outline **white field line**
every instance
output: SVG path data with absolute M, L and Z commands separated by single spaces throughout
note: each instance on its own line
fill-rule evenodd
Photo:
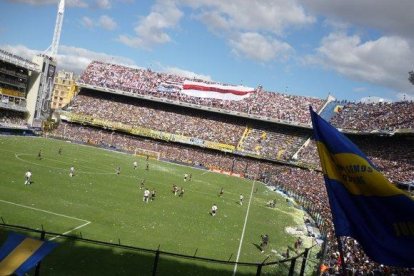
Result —
M 55 236 L 55 237 L 49 239 L 49 241 L 52 241 L 60 237 L 61 237 L 61 235 L 66 235 L 72 232 L 73 231 L 74 231 L 83 227 L 91 223 L 92 222 L 88 221 L 87 222 L 70 230 L 65 232 L 60 235 Z
M 254 180 L 253 182 L 250 196 L 249 201 L 248 207 L 246 213 L 244 224 L 241 237 L 240 240 L 239 246 L 236 259 L 236 263 L 234 267 L 233 276 L 237 275 L 236 274 L 237 268 L 237 263 L 239 260 L 241 249 L 245 232 L 246 227 L 249 213 L 250 206 L 252 198 L 255 182 Z
M 50 214 L 67 218 L 75 220 L 81 221 L 84 223 L 72 229 L 61 234 L 61 235 L 65 235 L 73 231 L 81 228 L 91 223 L 90 221 L 74 217 L 66 215 L 53 212 L 37 208 L 20 204 L 0 199 L 0 203 L 1 202 L 13 205 L 24 208 L 31 209 L 37 211 L 46 213 Z M 53 240 L 61 236 L 59 235 L 58 235 L 48 240 Z

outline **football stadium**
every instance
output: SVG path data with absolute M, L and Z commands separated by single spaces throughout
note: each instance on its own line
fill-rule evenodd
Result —
M 368 103 L 344 101 L 329 95 L 324 98 L 299 96 L 268 90 L 260 85 L 253 87 L 211 81 L 97 60 L 92 61 L 69 88 L 74 94 L 64 107 L 52 108 L 52 88 L 60 83 L 55 77 L 56 61 L 53 51 L 39 55 L 30 60 L 4 50 L 0 50 L 0 275 L 340 275 L 412 275 L 414 271 L 414 220 L 414 101 Z M 59 37 L 64 7 L 59 6 L 57 25 Z

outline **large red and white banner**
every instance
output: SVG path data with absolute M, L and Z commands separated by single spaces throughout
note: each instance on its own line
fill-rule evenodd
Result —
M 253 88 L 242 86 L 237 86 L 214 84 L 209 84 L 201 82 L 189 81 L 184 81 L 181 93 L 185 94 L 189 96 L 204 98 L 212 98 L 224 100 L 234 100 L 236 101 L 244 99 L 248 97 L 255 92 L 255 89 Z

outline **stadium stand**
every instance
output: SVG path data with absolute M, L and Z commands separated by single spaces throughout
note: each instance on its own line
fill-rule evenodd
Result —
M 16 64 L 28 65 L 34 67 L 33 63 L 20 57 L 11 54 L 5 51 L 0 49 L 0 126 L 4 127 L 23 128 L 27 128 L 27 113 L 26 104 L 27 90 L 29 79 L 29 73 L 28 69 Z
M 391 182 L 401 182 L 406 183 L 414 181 L 414 156 L 413 137 L 403 135 L 399 135 L 390 137 L 385 137 L 357 135 L 354 135 L 349 137 L 385 175 Z M 311 141 L 308 146 L 303 148 L 299 153 L 299 161 L 310 164 L 321 170 L 315 142 Z
M 389 131 L 394 131 L 400 129 L 414 129 L 414 102 L 410 101 L 404 101 L 400 102 L 392 102 L 394 103 L 383 102 L 366 104 L 364 103 L 346 103 L 341 110 L 333 117 L 331 121 L 334 126 L 344 129 L 355 130 L 362 132 L 367 132 L 380 130 Z
M 108 96 L 103 93 L 84 93 L 76 97 L 73 107 L 72 112 L 82 115 L 88 115 L 126 124 L 134 127 L 135 126 L 147 127 L 155 130 L 197 138 L 210 141 L 233 145 L 237 144 L 243 132 L 245 127 L 235 119 L 230 118 L 228 119 L 211 113 L 201 112 L 196 112 L 200 114 L 191 114 L 187 109 L 187 114 L 180 113 L 178 108 L 167 106 L 160 107 L 159 105 L 137 99 L 118 96 Z
M 307 136 L 309 133 L 300 129 L 296 130 L 291 129 L 284 126 L 270 125 L 263 127 L 257 125 L 254 127 L 248 127 L 248 130 L 242 140 L 238 145 L 238 149 L 243 152 L 255 154 L 264 158 L 275 160 L 289 160 L 294 153 L 306 140 Z
M 287 122 L 295 123 L 309 124 L 308 108 L 311 104 L 315 110 L 319 110 L 324 104 L 324 100 L 309 97 L 295 96 L 290 95 L 264 91 L 260 87 L 256 89 L 255 95 L 240 101 L 230 101 L 207 98 L 200 98 L 189 96 L 179 92 L 185 78 L 179 76 L 154 72 L 148 69 L 139 69 L 94 61 L 89 65 L 80 78 L 80 84 L 86 84 L 97 87 L 108 88 L 129 92 L 132 94 L 150 95 L 155 97 L 175 100 L 180 102 L 194 104 L 201 106 L 212 107 L 271 118 Z M 212 83 L 202 80 L 196 80 L 208 83 Z
M 25 114 L 21 112 L 10 110 L 0 109 L 0 127 L 13 127 L 11 128 L 18 127 L 27 127 L 26 125 L 26 121 Z

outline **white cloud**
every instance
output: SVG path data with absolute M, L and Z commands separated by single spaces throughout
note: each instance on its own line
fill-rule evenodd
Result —
M 30 49 L 23 45 L 19 44 L 17 45 L 1 45 L 0 48 L 1 48 L 5 50 L 18 56 L 22 57 L 31 61 L 35 55 L 40 54 L 42 51 L 31 49 Z
M 167 1 L 160 1 L 152 7 L 152 10 L 150 14 L 140 20 L 134 29 L 136 36 L 122 35 L 119 36 L 119 41 L 131 47 L 138 48 L 144 48 L 149 49 L 154 45 L 168 43 L 171 39 L 166 30 L 174 28 L 184 14 L 176 7 L 174 1 L 165 0 Z
M 239 56 L 245 57 L 261 62 L 267 62 L 279 58 L 285 59 L 293 52 L 293 48 L 289 44 L 270 37 L 266 37 L 258 33 L 249 32 L 247 33 L 243 33 L 238 35 L 229 42 L 232 48 L 234 53 Z
M 383 98 L 375 96 L 370 96 L 368 97 L 364 97 L 360 99 L 360 102 L 365 103 L 370 103 L 387 102 L 393 102 L 389 99 Z
M 84 8 L 88 7 L 88 4 L 85 2 L 81 0 L 66 0 L 65 3 L 67 7 L 75 7 Z
M 93 28 L 95 24 L 92 19 L 86 16 L 83 16 L 81 20 L 81 24 L 85 27 L 89 29 L 92 29 Z
M 59 0 L 6 0 L 9 2 L 21 3 L 35 5 L 39 5 L 58 4 Z M 88 5 L 85 1 L 79 0 L 66 0 L 65 2 L 65 6 L 68 7 L 75 7 L 84 8 L 88 7 Z
M 163 72 L 171 74 L 178 75 L 183 77 L 200 79 L 208 81 L 210 81 L 212 80 L 211 76 L 208 75 L 198 74 L 194 72 L 182 69 L 175 67 L 164 67 L 162 70 Z
M 178 24 L 184 13 L 178 7 L 184 7 L 192 9 L 193 17 L 204 23 L 209 30 L 227 40 L 232 52 L 244 57 L 266 62 L 274 59 L 278 56 L 284 56 L 292 47 L 274 36 L 281 36 L 287 28 L 305 26 L 315 22 L 315 18 L 305 13 L 304 9 L 295 1 L 275 0 L 246 0 L 238 1 L 206 0 L 158 0 L 148 15 L 140 20 L 134 30 L 136 35 L 134 36 L 123 34 L 118 37 L 119 41 L 131 47 L 140 48 L 150 48 L 154 45 L 167 43 L 172 40 L 168 32 Z M 248 42 L 247 39 L 250 33 L 256 33 L 260 38 L 260 42 Z M 259 53 L 254 53 L 252 49 L 255 45 L 266 47 Z M 240 33 L 247 33 L 241 36 Z
M 103 15 L 99 17 L 99 18 L 96 23 L 92 18 L 85 16 L 84 15 L 80 21 L 82 25 L 88 29 L 92 29 L 95 27 L 100 27 L 106 30 L 111 31 L 117 28 L 117 23 L 110 17 L 106 15 Z
M 110 0 L 96 0 L 96 5 L 98 8 L 105 9 L 109 9 L 111 8 L 111 4 Z
M 260 62 L 268 62 L 288 57 L 293 52 L 293 48 L 286 42 L 282 38 L 286 31 L 291 28 L 304 27 L 314 23 L 316 19 L 312 16 L 306 13 L 304 9 L 295 1 L 275 0 L 270 1 L 254 0 L 231 1 L 211 0 L 181 0 L 180 3 L 192 7 L 195 13 L 195 17 L 205 24 L 210 31 L 227 41 L 231 51 L 237 56 Z
M 328 0 L 300 0 L 303 6 L 316 13 L 325 17 L 353 24 L 354 26 L 373 28 L 381 31 L 388 35 L 396 35 L 404 37 L 408 39 L 412 38 L 414 27 L 413 13 L 414 9 L 414 1 L 410 0 L 400 0 L 396 1 L 382 0 Z
M 268 1 L 256 0 L 226 1 L 218 0 L 181 0 L 182 3 L 191 7 L 199 12 L 198 16 L 208 27 L 217 29 L 245 31 L 263 31 L 277 34 L 281 34 L 287 28 L 293 26 L 304 26 L 315 22 L 315 18 L 305 13 L 304 9 L 295 1 L 275 0 Z
M 60 45 L 57 57 L 58 70 L 64 70 L 74 72 L 78 74 L 82 72 L 92 60 L 97 60 L 124 65 L 131 67 L 137 67 L 134 61 L 128 58 L 120 56 L 114 56 L 103 53 L 91 51 L 87 49 L 70 46 Z M 30 60 L 36 55 L 43 51 L 40 51 L 28 48 L 22 45 L 1 45 L 1 47 L 7 51 Z
M 336 71 L 341 74 L 357 81 L 363 81 L 377 85 L 387 87 L 396 91 L 403 91 L 410 94 L 414 94 L 414 86 L 409 83 L 408 79 L 408 72 L 412 67 L 414 48 L 406 39 L 396 36 L 383 36 L 376 40 L 371 40 L 363 42 L 359 36 L 355 35 L 349 36 L 343 33 L 333 33 L 323 38 L 320 46 L 317 50 L 317 54 L 308 58 L 307 60 L 316 63 L 321 64 Z
M 113 30 L 117 27 L 117 23 L 110 17 L 106 15 L 104 15 L 100 17 L 99 21 L 99 25 L 103 28 L 107 30 Z

